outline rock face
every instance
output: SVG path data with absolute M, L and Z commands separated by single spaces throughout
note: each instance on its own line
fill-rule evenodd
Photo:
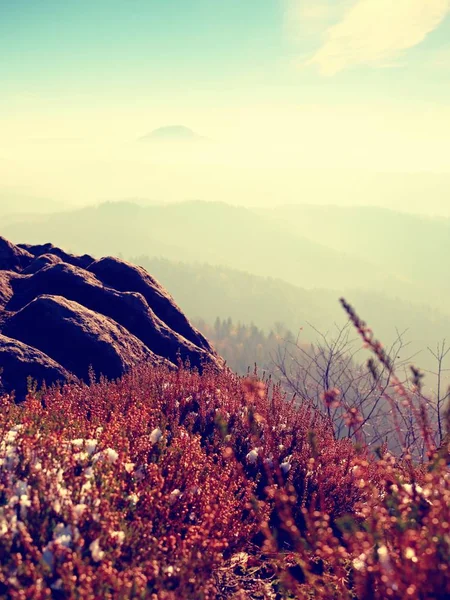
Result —
M 137 267 L 117 258 L 107 257 L 91 263 L 88 268 L 102 283 L 117 290 L 125 292 L 136 292 L 142 295 L 157 317 L 175 332 L 208 352 L 212 352 L 212 347 L 204 336 L 192 327 L 188 320 L 163 287 L 141 267 Z
M 35 258 L 31 264 L 22 271 L 22 274 L 31 274 L 35 273 L 45 266 L 62 262 L 61 258 L 55 255 L 51 254 L 44 254 Z
M 81 379 L 88 380 L 90 365 L 97 376 L 102 374 L 109 378 L 113 378 L 123 375 L 128 368 L 146 360 L 156 363 L 163 362 L 140 341 L 111 319 L 87 309 L 79 304 L 59 296 L 40 295 L 12 316 L 3 328 L 5 335 L 35 348 L 49 356 Z
M 16 390 L 18 400 L 24 397 L 24 373 L 48 384 L 74 376 L 87 381 L 91 368 L 97 376 L 103 375 L 110 379 L 120 377 L 131 367 L 143 361 L 174 366 L 180 358 L 201 370 L 208 363 L 220 369 L 224 364 L 206 339 L 191 324 L 164 288 L 143 269 L 114 258 L 107 257 L 97 261 L 87 255 L 81 257 L 73 256 L 49 244 L 38 246 L 23 245 L 16 246 L 0 238 L 0 366 L 3 370 L 2 380 L 5 391 Z
M 70 380 L 71 376 L 69 372 L 56 362 L 40 351 L 17 340 L 9 338 L 0 334 L 0 364 L 2 368 L 2 373 L 0 373 L 0 393 L 7 392 L 14 390 L 18 399 L 23 399 L 27 393 L 27 381 L 29 377 L 38 382 L 39 386 L 44 381 L 48 383 L 62 382 Z
M 19 244 L 18 247 L 23 250 L 29 253 L 35 257 L 39 257 L 43 255 L 51 255 L 59 257 L 64 262 L 83 268 L 87 268 L 95 259 L 89 255 L 77 256 L 65 252 L 49 243 L 41 245 Z
M 0 236 L 0 270 L 15 271 L 20 271 L 31 263 L 33 259 L 33 255 L 26 250 L 16 246 Z

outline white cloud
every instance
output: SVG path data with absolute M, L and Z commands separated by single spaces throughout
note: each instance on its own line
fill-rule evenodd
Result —
M 323 34 L 327 27 L 336 21 L 355 0 L 283 0 L 284 4 L 285 20 L 285 28 L 288 35 L 291 39 L 296 41 L 303 40 L 307 37 Z
M 347 68 L 360 65 L 384 66 L 397 57 L 404 51 L 421 43 L 429 33 L 436 29 L 450 11 L 450 0 L 357 0 L 342 17 L 340 21 L 330 26 L 326 31 L 324 42 L 317 52 L 308 60 L 308 64 L 317 66 L 323 75 L 333 75 Z M 325 11 L 325 2 L 319 2 L 316 14 L 313 4 L 309 1 L 297 3 L 300 17 L 303 11 L 305 20 L 309 10 L 311 15 L 321 15 L 320 5 Z

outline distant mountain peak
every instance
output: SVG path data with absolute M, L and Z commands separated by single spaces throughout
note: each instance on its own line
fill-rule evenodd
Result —
M 207 139 L 186 126 L 180 125 L 172 125 L 160 127 L 139 138 L 140 141 L 149 142 L 189 142 L 206 141 Z

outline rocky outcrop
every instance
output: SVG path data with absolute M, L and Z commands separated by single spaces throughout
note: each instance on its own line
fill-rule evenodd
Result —
M 28 389 L 28 378 L 34 379 L 40 387 L 44 382 L 47 386 L 60 382 L 64 382 L 74 379 L 71 374 L 55 361 L 45 354 L 37 349 L 21 342 L 15 339 L 12 339 L 0 334 L 0 364 L 2 368 L 0 375 L 0 393 L 8 393 L 14 390 L 17 398 L 22 399 L 26 396 Z
M 17 246 L 16 246 L 4 238 L 0 237 L 0 270 L 14 271 L 19 272 L 31 263 L 34 258 L 33 255 L 26 250 Z
M 0 270 L 0 308 L 4 308 L 11 299 L 13 295 L 13 291 L 12 282 L 14 278 L 18 277 L 18 275 L 12 271 L 6 271 Z
M 136 292 L 141 294 L 156 316 L 170 328 L 177 333 L 194 344 L 208 352 L 212 352 L 212 347 L 204 336 L 193 328 L 186 317 L 165 289 L 141 267 L 135 266 L 117 258 L 105 257 L 90 264 L 88 270 L 96 275 L 97 279 L 107 286 L 123 292 Z
M 0 272 L 0 344 L 3 348 L 0 357 L 0 368 L 8 353 L 15 356 L 10 341 L 7 345 L 4 339 L 10 339 L 36 350 L 34 377 L 38 380 L 66 379 L 68 373 L 87 381 L 90 370 L 111 379 L 118 378 L 134 365 L 144 361 L 175 366 L 180 358 L 201 370 L 206 363 L 221 369 L 224 363 L 216 354 L 209 343 L 191 324 L 164 288 L 143 269 L 117 259 L 109 257 L 96 261 L 88 255 L 77 257 L 66 253 L 50 244 L 39 246 L 22 245 L 16 246 L 0 238 L 0 248 L 7 249 L 3 252 L 5 269 Z M 19 362 L 10 358 L 7 366 L 8 374 L 2 378 L 6 391 L 23 389 L 23 368 L 13 368 Z M 46 357 L 59 370 L 53 378 L 42 357 Z M 28 352 L 24 370 L 33 362 L 33 354 Z
M 45 266 L 49 265 L 56 264 L 63 262 L 59 256 L 52 254 L 44 254 L 35 258 L 31 264 L 22 271 L 22 274 L 32 274 L 37 272 Z
M 67 370 L 84 380 L 88 380 L 90 367 L 96 376 L 103 375 L 111 379 L 119 377 L 129 368 L 144 361 L 150 361 L 155 364 L 161 364 L 166 361 L 149 350 L 143 343 L 113 320 L 87 309 L 79 304 L 59 296 L 41 295 L 28 304 L 9 319 L 3 329 L 6 336 L 20 341 L 39 350 L 52 358 Z
M 35 257 L 39 257 L 43 255 L 53 255 L 59 257 L 62 261 L 75 266 L 83 268 L 87 268 L 95 259 L 89 255 L 77 256 L 66 252 L 50 243 L 41 245 L 19 244 L 18 247 L 26 251 Z
M 13 312 L 19 311 L 33 300 L 44 294 L 59 296 L 78 303 L 94 312 L 112 319 L 138 338 L 154 353 L 176 363 L 179 355 L 183 360 L 189 359 L 192 366 L 199 367 L 208 359 L 207 352 L 176 332 L 156 316 L 144 297 L 139 293 L 118 291 L 101 283 L 93 273 L 66 263 L 48 265 L 28 277 L 22 277 L 14 281 L 14 295 L 4 308 Z M 195 335 L 193 330 L 191 337 Z

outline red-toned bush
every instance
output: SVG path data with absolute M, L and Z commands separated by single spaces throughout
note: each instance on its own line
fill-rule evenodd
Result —
M 446 564 L 449 558 L 449 480 L 443 460 L 424 467 L 397 461 L 384 451 L 380 458 L 346 440 L 336 440 L 329 422 L 309 407 L 287 399 L 280 388 L 270 383 L 207 370 L 201 375 L 183 368 L 173 371 L 142 366 L 115 383 L 103 381 L 33 392 L 22 406 L 3 398 L 0 413 L 0 596 L 16 598 L 247 598 L 254 592 L 268 598 L 367 598 L 446 597 L 450 580 Z

